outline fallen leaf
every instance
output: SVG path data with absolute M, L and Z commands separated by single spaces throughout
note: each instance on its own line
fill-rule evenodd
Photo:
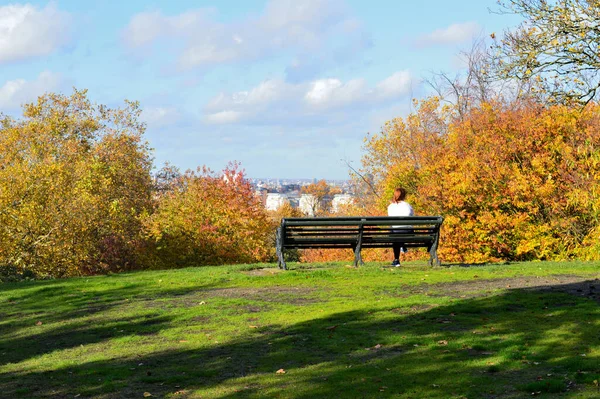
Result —
M 200 305 L 205 305 L 206 303 L 207 302 L 203 301 L 198 304 Z
M 145 397 L 150 397 L 154 396 L 152 394 L 148 392 L 144 392 L 143 395 Z
M 439 343 L 437 344 L 442 345 L 448 345 L 448 341 L 446 340 L 441 340 L 437 342 Z
M 249 328 L 255 329 L 259 327 L 254 325 L 249 325 Z
M 287 372 L 283 369 L 280 369 L 276 371 L 276 374 L 284 374 Z

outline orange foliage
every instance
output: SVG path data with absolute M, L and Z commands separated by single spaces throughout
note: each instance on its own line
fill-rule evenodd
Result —
M 559 106 L 545 107 L 539 104 L 523 103 L 510 107 L 499 104 L 486 104 L 473 110 L 460 121 L 454 120 L 449 109 L 440 107 L 436 98 L 423 101 L 406 121 L 396 120 L 386 125 L 381 133 L 367 140 L 364 162 L 365 170 L 375 175 L 379 190 L 384 193 L 378 204 L 383 210 L 394 187 L 403 186 L 409 190 L 409 199 L 417 214 L 445 216 L 439 253 L 444 261 L 478 262 L 504 260 L 560 259 L 577 257 L 598 258 L 597 243 L 600 215 L 600 132 L 599 105 L 593 104 L 582 110 Z
M 266 261 L 272 251 L 272 244 L 269 239 L 272 229 L 272 225 L 259 199 L 254 195 L 251 185 L 244 177 L 237 164 L 233 164 L 224 170 L 222 176 L 217 176 L 206 167 L 198 168 L 197 172 L 189 171 L 173 180 L 171 190 L 167 190 L 159 199 L 156 211 L 145 220 L 145 229 L 149 238 L 154 242 L 156 250 L 155 260 L 160 267 L 176 267 L 194 265 L 209 265 Z

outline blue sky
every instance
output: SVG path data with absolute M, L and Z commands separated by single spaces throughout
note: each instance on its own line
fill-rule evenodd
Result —
M 409 113 L 411 100 L 429 94 L 423 80 L 438 71 L 453 76 L 461 71 L 460 50 L 468 50 L 476 39 L 514 27 L 521 21 L 515 16 L 490 13 L 499 8 L 494 0 L 461 1 L 315 0 L 115 1 L 74 0 L 14 2 L 0 1 L 0 112 L 18 115 L 21 105 L 48 91 L 70 93 L 72 88 L 89 89 L 89 96 L 96 102 L 118 107 L 126 99 L 140 101 L 147 126 L 146 138 L 153 148 L 157 168 L 167 161 L 183 169 L 206 165 L 218 171 L 231 161 L 239 161 L 249 177 L 344 179 L 348 177 L 346 162 L 359 167 L 364 136 L 378 131 L 385 121 Z

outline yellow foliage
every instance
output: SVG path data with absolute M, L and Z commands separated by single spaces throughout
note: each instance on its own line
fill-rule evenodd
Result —
M 136 267 L 141 243 L 139 217 L 151 209 L 151 161 L 147 144 L 141 139 L 145 127 L 137 121 L 139 109 L 137 104 L 128 102 L 122 109 L 111 109 L 93 104 L 87 99 L 85 91 L 76 91 L 70 96 L 48 94 L 39 98 L 36 103 L 24 105 L 24 117 L 20 120 L 5 118 L 0 122 L 0 266 L 39 276 L 65 276 L 124 270 Z

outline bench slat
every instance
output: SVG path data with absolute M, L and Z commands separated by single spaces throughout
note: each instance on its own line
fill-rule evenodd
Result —
M 416 225 L 430 225 L 435 224 L 435 221 L 429 220 L 404 220 L 401 222 L 391 220 L 371 221 L 365 221 L 362 223 L 358 223 L 355 221 L 328 221 L 321 220 L 313 222 L 303 221 L 286 222 L 286 225 L 291 227 L 294 226 L 356 226 L 357 228 L 362 225 L 363 226 L 402 226 L 400 228 L 404 227 L 409 228 Z

